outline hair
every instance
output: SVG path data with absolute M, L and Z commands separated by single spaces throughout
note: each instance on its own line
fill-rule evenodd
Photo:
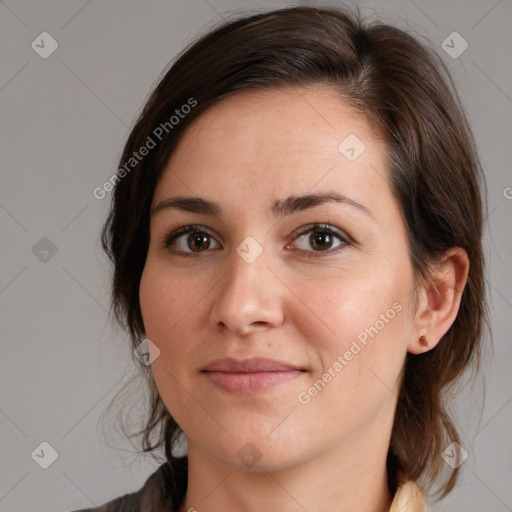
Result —
M 133 351 L 144 338 L 144 327 L 139 300 L 139 286 L 149 246 L 150 209 L 157 181 L 188 126 L 209 107 L 225 97 L 241 91 L 253 91 L 289 86 L 296 88 L 326 86 L 337 92 L 340 98 L 368 120 L 386 142 L 390 184 L 407 229 L 411 263 L 417 280 L 428 279 L 433 265 L 451 247 L 462 247 L 467 253 L 471 264 L 456 319 L 436 347 L 420 355 L 407 354 L 398 398 L 387 461 L 390 488 L 395 492 L 399 473 L 413 480 L 424 478 L 429 489 L 443 473 L 441 453 L 448 443 L 461 441 L 447 408 L 447 394 L 469 366 L 479 369 L 484 324 L 488 325 L 482 242 L 486 187 L 474 139 L 448 68 L 434 50 L 405 31 L 379 22 L 364 24 L 359 14 L 332 8 L 294 7 L 261 13 L 223 22 L 191 43 L 177 58 L 155 87 L 129 135 L 120 162 L 111 207 L 101 235 L 102 244 L 113 264 L 111 308 L 118 322 L 129 332 Z M 181 430 L 161 400 L 150 370 L 142 367 L 150 389 L 150 411 L 141 434 L 144 453 L 164 447 L 167 460 L 176 467 L 171 445 Z M 459 472 L 458 467 L 442 480 L 438 493 L 443 497 L 453 489 Z M 157 144 L 141 159 L 133 155 L 151 141 Z

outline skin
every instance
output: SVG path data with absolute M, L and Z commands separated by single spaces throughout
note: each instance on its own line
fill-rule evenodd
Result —
M 322 87 L 303 89 L 286 88 L 238 93 L 209 108 L 189 126 L 157 184 L 152 206 L 177 195 L 200 197 L 219 204 L 221 217 L 167 208 L 152 215 L 147 259 L 140 285 L 140 303 L 147 336 L 161 351 L 151 366 L 163 403 L 188 436 L 189 485 L 179 511 L 275 511 L 324 510 L 385 512 L 393 501 L 387 487 L 386 458 L 406 353 L 421 353 L 433 348 L 455 320 L 468 270 L 467 254 L 457 247 L 445 254 L 430 282 L 415 286 L 404 223 L 389 185 L 384 143 L 362 116 L 351 109 L 340 96 Z M 254 394 L 229 394 L 214 386 L 201 371 L 211 360 L 229 356 L 236 358 L 267 357 L 297 365 L 306 370 L 295 380 Z M 402 307 L 361 349 L 306 405 L 297 400 L 347 351 L 360 334 L 396 304 Z M 288 196 L 335 191 L 367 207 L 372 213 L 346 204 L 328 202 L 281 217 L 271 215 L 271 204 Z M 163 239 L 180 225 L 199 224 L 206 233 L 206 241 L 183 234 L 168 248 Z M 347 245 L 333 234 L 318 246 L 314 238 L 324 230 L 308 231 L 308 226 L 317 221 L 347 233 L 353 242 Z M 355 134 L 367 147 L 355 161 L 349 161 L 337 147 L 350 134 Z M 264 251 L 250 264 L 235 250 L 248 237 L 253 237 Z M 245 446 L 259 460 L 250 467 L 236 454 Z M 417 339 L 426 334 L 430 345 L 424 348 Z M 295 228 L 307 233 L 301 237 L 292 233 Z

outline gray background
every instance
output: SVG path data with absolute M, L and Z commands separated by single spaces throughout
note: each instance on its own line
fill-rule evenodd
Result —
M 108 319 L 108 263 L 97 240 L 110 198 L 99 201 L 91 193 L 115 172 L 124 140 L 153 83 L 172 58 L 192 38 L 231 13 L 292 5 L 283 1 L 192 0 L 188 2 L 99 0 L 47 1 L 0 0 L 1 75 L 0 80 L 1 225 L 0 296 L 1 315 L 0 402 L 1 453 L 0 511 L 62 511 L 100 504 L 139 487 L 160 462 L 136 455 L 133 446 L 104 423 L 105 437 L 99 420 L 111 399 L 134 375 L 126 336 Z M 433 511 L 512 511 L 512 388 L 511 377 L 512 284 L 510 271 L 512 195 L 512 128 L 512 4 L 510 0 L 437 1 L 413 0 L 362 1 L 358 2 L 363 13 L 395 24 L 429 39 L 446 61 L 455 78 L 476 135 L 489 184 L 489 213 L 486 240 L 490 269 L 488 277 L 494 337 L 494 357 L 483 360 L 486 377 L 464 387 L 454 406 L 468 457 L 464 463 L 461 483 L 447 499 L 431 506 Z M 468 49 L 455 60 L 442 49 L 442 42 L 455 30 L 468 42 Z M 136 418 L 145 407 L 142 381 L 134 381 L 128 396 L 131 406 L 122 409 Z M 42 59 L 30 44 L 46 30 L 60 45 L 50 57 Z M 58 452 L 58 459 L 43 470 L 30 455 L 45 440 Z M 58 251 L 43 253 L 48 244 L 47 237 Z

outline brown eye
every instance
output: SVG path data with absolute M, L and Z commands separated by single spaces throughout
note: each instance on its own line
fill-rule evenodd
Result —
M 327 232 L 316 231 L 312 233 L 309 237 L 309 242 L 314 249 L 322 251 L 330 249 L 333 243 L 333 237 Z
M 207 232 L 200 226 L 191 225 L 189 226 L 182 226 L 165 237 L 163 246 L 172 252 L 177 253 L 182 253 L 185 255 L 189 255 L 198 254 L 206 251 L 211 248 L 219 248 L 220 246 L 213 236 Z
M 198 233 L 191 233 L 187 238 L 187 243 L 189 248 L 194 252 L 200 252 L 209 248 L 210 244 L 209 235 Z
M 299 232 L 294 231 L 296 238 L 293 244 L 299 249 L 306 252 L 311 256 L 320 256 L 324 253 L 333 253 L 342 248 L 351 244 L 351 238 L 343 232 L 327 224 L 322 224 L 316 223 Z

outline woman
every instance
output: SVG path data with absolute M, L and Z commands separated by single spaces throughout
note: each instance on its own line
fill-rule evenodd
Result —
M 111 211 L 103 232 L 103 245 L 114 263 L 113 304 L 118 319 L 126 325 L 151 387 L 151 412 L 144 434 L 144 451 L 164 446 L 167 459 L 137 492 L 117 498 L 97 510 L 110 511 L 326 510 L 427 511 L 423 491 L 440 481 L 437 491 L 442 498 L 454 487 L 464 454 L 457 431 L 445 408 L 444 393 L 479 356 L 482 327 L 486 320 L 482 247 L 483 179 L 472 135 L 446 68 L 436 54 L 401 30 L 383 24 L 365 25 L 358 17 L 340 10 L 296 7 L 229 21 L 196 41 L 178 59 L 156 87 L 128 139 L 119 168 Z M 188 455 L 179 457 L 172 450 L 180 433 L 186 433 Z

